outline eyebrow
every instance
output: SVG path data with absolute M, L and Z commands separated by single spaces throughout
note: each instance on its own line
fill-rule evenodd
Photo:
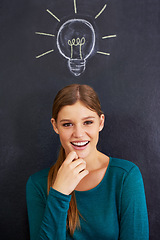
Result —
M 83 120 L 92 119 L 96 118 L 93 116 L 89 116 L 87 117 L 81 119 Z M 73 121 L 70 119 L 64 119 L 60 120 L 60 122 L 62 122 Z

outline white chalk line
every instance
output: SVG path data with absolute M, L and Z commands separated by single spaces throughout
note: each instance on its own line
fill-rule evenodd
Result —
M 116 35 L 108 35 L 110 36 L 105 36 L 101 38 L 103 39 L 112 38 L 118 36 Z
M 98 54 L 106 55 L 110 55 L 110 53 L 103 52 L 97 51 Z
M 46 33 L 39 32 L 35 32 L 35 34 L 47 36 L 55 37 L 55 35 Z
M 107 5 L 108 4 L 105 4 L 101 11 L 95 16 L 95 19 L 99 17 L 105 9 Z
M 75 14 L 77 14 L 77 11 L 76 0 L 74 0 L 74 6 Z
M 51 11 L 47 9 L 46 11 L 51 15 L 58 21 L 60 22 L 60 19 L 54 15 Z
M 53 49 L 51 50 L 50 50 L 40 55 L 36 56 L 36 58 L 40 58 L 41 57 L 54 51 Z

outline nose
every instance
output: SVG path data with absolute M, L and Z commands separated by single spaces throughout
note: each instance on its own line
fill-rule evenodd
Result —
M 80 125 L 76 125 L 74 126 L 73 137 L 77 138 L 81 138 L 84 134 L 84 130 L 82 126 Z

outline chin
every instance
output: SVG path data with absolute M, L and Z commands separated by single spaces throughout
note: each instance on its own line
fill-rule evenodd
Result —
M 88 157 L 88 153 L 77 151 L 76 152 L 78 156 L 78 157 L 84 159 Z
M 77 150 L 71 147 L 72 148 L 69 148 L 65 150 L 66 156 L 72 151 L 75 151 L 77 153 L 78 157 L 84 159 L 88 157 L 89 155 L 89 151 L 85 151 L 88 149 L 82 150 Z

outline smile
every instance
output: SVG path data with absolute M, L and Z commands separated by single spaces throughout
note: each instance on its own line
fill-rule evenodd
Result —
M 84 141 L 82 142 L 71 142 L 72 145 L 76 147 L 83 147 L 88 145 L 89 141 Z

